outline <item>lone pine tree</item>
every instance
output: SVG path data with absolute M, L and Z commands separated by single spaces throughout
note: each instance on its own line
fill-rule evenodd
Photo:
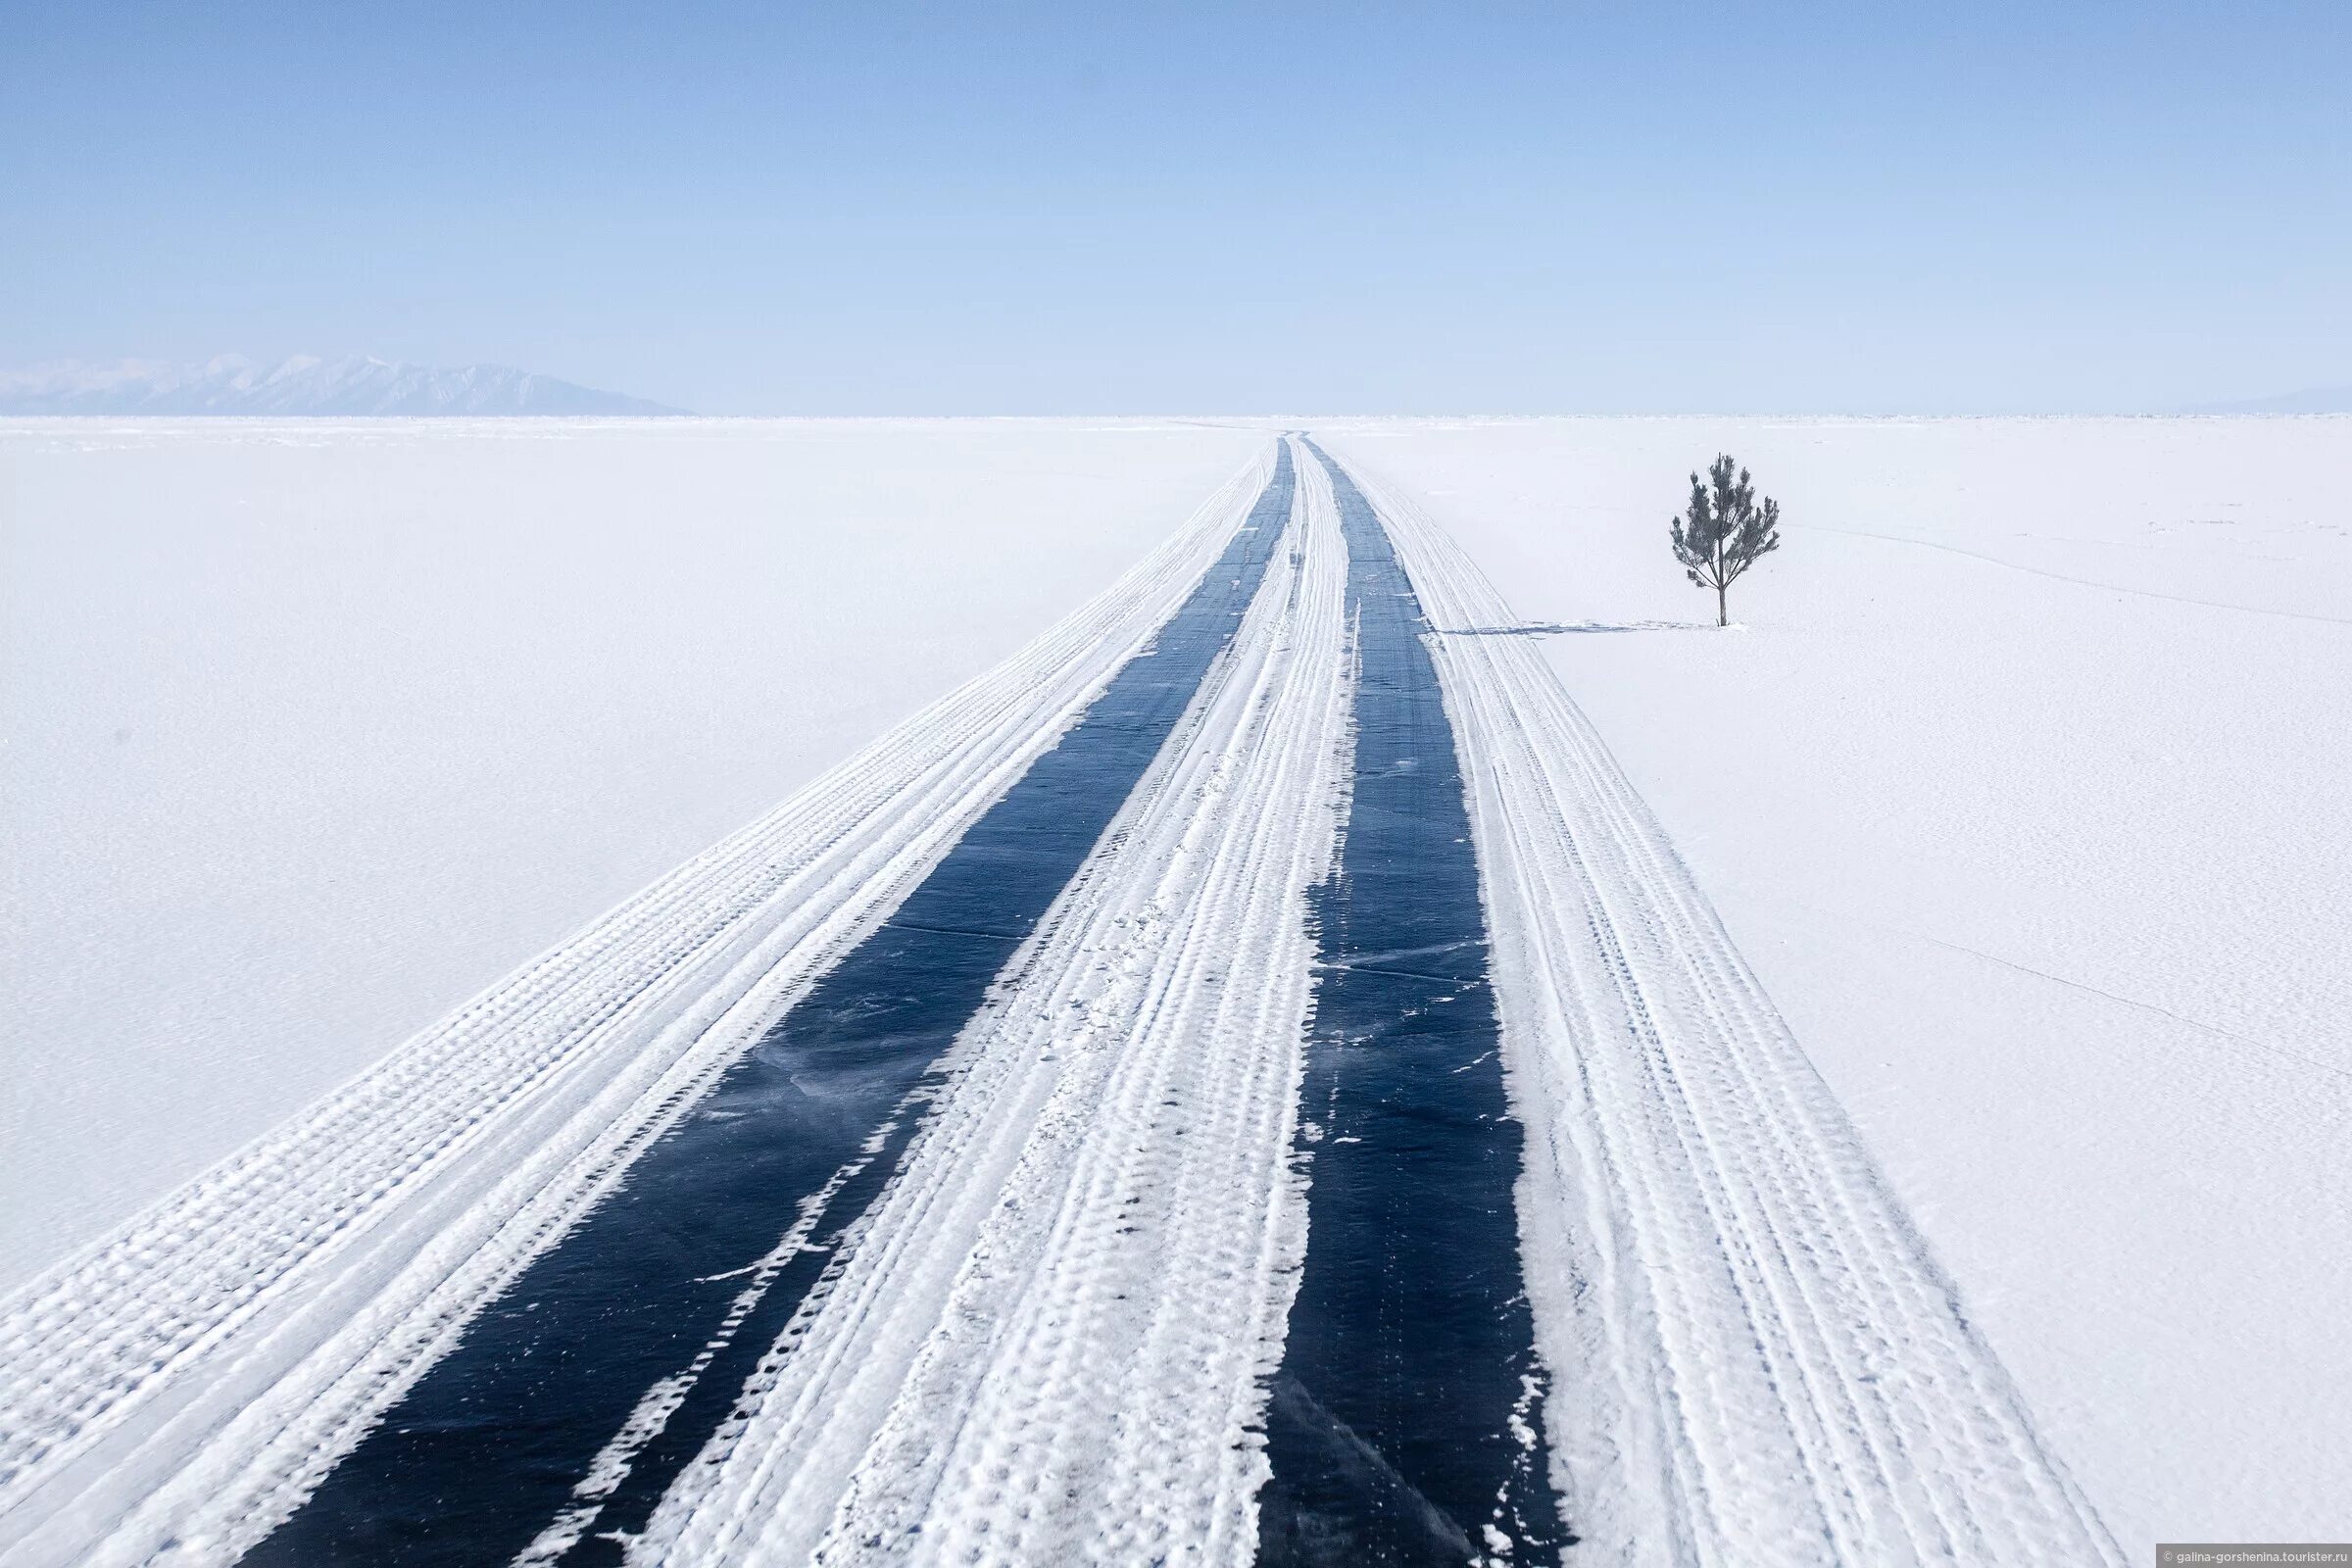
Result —
M 1673 548 L 1692 583 L 1717 591 L 1719 627 L 1728 624 L 1727 588 L 1764 555 L 1779 547 L 1777 502 L 1767 497 L 1758 502 L 1749 473 L 1737 466 L 1729 455 L 1717 457 L 1704 479 L 1692 472 L 1689 514 L 1672 519 Z

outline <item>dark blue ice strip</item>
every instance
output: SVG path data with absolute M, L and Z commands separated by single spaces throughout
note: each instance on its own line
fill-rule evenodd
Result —
M 1071 730 L 989 808 L 885 924 L 846 955 L 678 1127 L 640 1156 L 618 1190 L 484 1309 L 461 1340 L 328 1476 L 298 1512 L 245 1558 L 255 1565 L 505 1564 L 575 1500 L 573 1490 L 654 1383 L 686 1371 L 715 1339 L 723 1341 L 662 1431 L 643 1451 L 565 1562 L 618 1562 L 621 1535 L 640 1531 L 671 1481 L 728 1417 L 742 1389 L 855 1223 L 897 1171 L 939 1058 L 981 1004 L 987 990 L 1104 833 L 1237 628 L 1289 518 L 1295 475 L 1287 443 L 1246 523 L 1149 650 L 1128 662 Z M 801 1202 L 846 1172 L 809 1250 L 789 1257 L 746 1319 L 724 1333 L 730 1308 L 797 1219 Z
M 1261 1496 L 1261 1565 L 1553 1562 L 1566 1543 L 1542 1443 L 1541 1374 L 1524 1286 L 1513 1192 L 1522 1162 L 1522 1131 L 1507 1109 L 1488 965 L 1489 947 L 1463 784 L 1418 601 L 1378 517 L 1349 478 L 1309 443 L 1332 476 L 1349 556 L 1348 598 L 1360 638 L 1353 796 L 1337 876 L 1316 898 L 1319 971 L 1300 1110 L 1309 1174 L 1307 1249 L 1266 1426 L 1273 1476 Z

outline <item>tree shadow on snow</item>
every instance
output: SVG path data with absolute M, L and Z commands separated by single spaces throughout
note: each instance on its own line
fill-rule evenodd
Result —
M 1617 623 L 1591 621 L 1572 623 L 1548 622 L 1528 622 L 1509 625 L 1455 628 L 1445 629 L 1444 635 L 1462 636 L 1544 636 L 1562 634 L 1617 633 L 1649 631 L 1713 629 L 1711 623 L 1696 621 L 1675 621 L 1655 619 Z

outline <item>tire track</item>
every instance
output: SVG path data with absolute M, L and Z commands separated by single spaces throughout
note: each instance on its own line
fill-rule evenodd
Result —
M 1002 665 L 924 710 L 765 817 L 698 858 L 427 1031 L 361 1079 L 0 1302 L 0 1350 L 11 1370 L 0 1409 L 0 1556 L 9 1563 L 223 1561 L 268 1531 L 455 1340 L 482 1304 L 566 1231 L 835 960 L 883 920 L 994 801 L 1058 739 L 1183 602 L 1272 470 L 1272 451 L 1232 479 L 1178 535 L 1106 592 Z
M 474 1563 L 513 1556 L 603 1558 L 726 1416 L 734 1394 L 895 1172 L 934 1092 L 931 1070 L 1124 807 L 1253 603 L 1292 508 L 1294 473 L 1286 451 L 1244 526 L 1151 646 L 1126 662 L 1078 722 L 977 819 L 888 918 L 825 973 L 672 1131 L 637 1159 L 619 1188 L 510 1286 L 279 1527 L 244 1559 L 256 1565 L 342 1562 Z M 569 1532 L 600 1524 L 594 1540 L 548 1539 L 549 1519 Z M 814 1241 L 791 1240 L 815 1218 Z
M 1289 1159 L 1309 984 L 1308 890 L 1329 874 L 1343 792 L 1348 698 L 1343 558 L 1328 495 L 1303 477 L 1293 555 L 1275 565 L 1251 614 L 1144 787 L 958 1046 L 943 1108 L 821 1294 L 811 1296 L 728 1425 L 629 1549 L 631 1562 L 1241 1560 L 1254 1547 L 1253 1494 L 1266 1470 L 1257 1436 L 1301 1243 L 1302 1205 Z
M 1748 971 L 1685 866 L 1541 656 L 1516 638 L 1442 638 L 1439 664 L 1472 782 L 1474 825 L 1495 935 L 1494 966 L 1514 1102 L 1535 1130 L 1520 1205 L 1541 1342 L 1561 1388 L 1551 1407 L 1556 1473 L 1591 1560 L 1751 1565 L 1823 1561 L 2116 1563 L 2116 1545 L 2034 1428 L 2030 1413 L 1834 1100 Z M 1453 544 L 1410 503 L 1358 469 L 1438 622 L 1466 629 L 1511 622 L 1503 602 Z

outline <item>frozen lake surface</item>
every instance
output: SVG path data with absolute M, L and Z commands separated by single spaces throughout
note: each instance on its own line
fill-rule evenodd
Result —
M 1526 1396 L 1568 1524 L 1602 1557 L 1768 1561 L 1824 1542 L 1850 1559 L 2126 1560 L 2225 1518 L 2276 1539 L 2324 1537 L 2352 1497 L 2335 1410 L 2352 1392 L 2340 1321 L 2352 1207 L 2352 531 L 2332 494 L 2352 419 L 1321 421 L 1311 428 L 1371 500 L 1427 616 L 1481 879 L 1501 1056 L 1452 1064 L 1501 1078 L 1526 1147 L 1515 1230 L 1548 1399 Z M 0 1355 L 30 1368 L 0 1408 L 0 1514 L 33 1562 L 178 1541 L 219 1555 L 287 1516 L 459 1337 L 534 1301 L 482 1302 L 630 1205 L 629 1173 L 679 1127 L 725 1127 L 727 1074 L 924 881 L 1176 613 L 1273 470 L 1274 424 L 1146 421 L 5 422 L 10 1051 L 5 1254 Z M 709 1441 L 668 1491 L 626 1475 L 693 1391 L 631 1387 L 589 1486 L 672 1560 L 799 1560 L 824 1542 L 1247 1556 L 1269 1468 L 1264 1420 L 1289 1331 L 1384 1297 L 1319 1290 L 1315 1224 L 1380 1142 L 1341 1143 L 1316 1041 L 1357 1027 L 1314 927 L 1381 789 L 1348 774 L 1381 661 L 1348 597 L 1348 489 L 1303 463 L 1286 543 L 1167 743 L 958 1036 L 911 1121 L 857 1134 L 897 1172 L 840 1237 L 803 1224 L 695 1284 L 822 1271 Z M 1684 472 L 1732 451 L 1785 506 L 1785 548 L 1734 588 L 1728 632 L 1665 549 Z M 1350 1438 L 1378 1455 L 1401 1443 L 1371 1406 Z

